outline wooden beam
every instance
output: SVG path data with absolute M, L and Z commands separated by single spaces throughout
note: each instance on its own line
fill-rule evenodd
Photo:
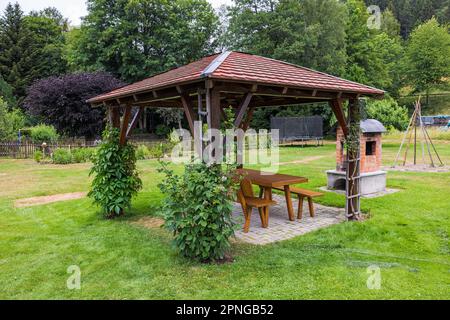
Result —
M 185 94 L 182 94 L 181 96 L 181 100 L 186 117 L 188 121 L 190 132 L 191 130 L 192 137 L 194 134 L 194 127 L 195 117 L 194 112 L 189 100 L 189 96 Z
M 215 88 L 214 88 L 210 90 L 209 98 L 210 100 L 210 111 L 209 109 L 210 114 L 208 118 L 210 119 L 210 123 L 208 123 L 209 128 L 212 129 L 220 129 L 221 118 L 220 105 L 220 91 Z
M 234 124 L 236 128 L 240 127 L 243 119 L 247 111 L 247 109 L 253 96 L 253 93 L 250 92 L 245 95 L 241 103 L 238 108 L 236 115 L 235 123 Z
M 134 117 L 131 123 L 131 124 L 128 129 L 127 132 L 126 136 L 129 137 L 134 129 L 135 129 L 140 118 L 144 110 L 144 107 L 139 107 L 139 108 Z
M 325 99 L 318 99 L 314 100 L 308 99 L 287 98 L 285 99 L 273 99 L 258 101 L 256 99 L 250 103 L 249 107 L 258 107 L 256 108 L 265 107 L 274 107 L 281 106 L 298 105 L 307 104 L 326 103 L 330 101 L 331 100 Z
M 128 126 L 131 117 L 131 113 L 132 107 L 129 103 L 125 108 L 125 110 L 122 123 L 120 134 L 120 142 L 119 140 L 120 145 L 124 145 L 126 141 L 127 136 Z
M 338 122 L 342 129 L 345 136 L 347 137 L 349 133 L 349 130 L 347 120 L 344 111 L 342 103 L 342 100 L 338 99 L 335 99 L 330 101 L 330 106 L 332 109 L 336 117 Z

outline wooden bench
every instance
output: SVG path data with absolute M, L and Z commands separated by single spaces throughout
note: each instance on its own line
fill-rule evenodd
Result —
M 313 217 L 315 216 L 313 198 L 323 196 L 323 193 L 318 192 L 305 189 L 303 189 L 296 187 L 290 187 L 290 192 L 296 194 L 297 194 L 299 202 L 298 213 L 298 219 L 302 219 L 303 215 L 303 204 L 304 198 L 307 198 L 308 200 L 310 216 Z M 281 191 L 285 192 L 284 188 L 275 188 L 273 189 Z

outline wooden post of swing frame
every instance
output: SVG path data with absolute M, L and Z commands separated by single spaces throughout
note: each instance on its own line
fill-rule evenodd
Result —
M 356 148 L 349 148 L 347 145 L 347 156 L 346 189 L 346 213 L 348 220 L 360 220 L 360 112 L 358 99 L 349 99 L 348 114 L 348 125 L 349 131 L 348 138 L 354 138 L 355 131 L 358 132 L 356 141 L 352 141 L 352 145 Z

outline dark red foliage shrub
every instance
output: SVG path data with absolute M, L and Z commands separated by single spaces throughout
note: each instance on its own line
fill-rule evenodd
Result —
M 98 135 L 102 132 L 104 125 L 105 112 L 104 108 L 92 108 L 85 100 L 95 96 L 115 89 L 123 85 L 123 83 L 110 74 L 103 72 L 96 73 L 78 73 L 51 77 L 37 81 L 28 89 L 26 98 L 24 102 L 25 108 L 30 115 L 37 117 L 40 121 L 55 126 L 59 133 L 65 134 L 69 136 L 80 136 L 93 137 Z

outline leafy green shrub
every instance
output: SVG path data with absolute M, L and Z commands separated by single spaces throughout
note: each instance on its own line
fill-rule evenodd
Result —
M 72 149 L 72 155 L 74 164 L 75 163 L 84 163 L 90 161 L 92 161 L 93 157 L 95 154 L 95 149 L 93 148 L 79 148 L 75 149 Z
M 39 150 L 37 150 L 36 152 L 35 150 L 33 157 L 36 162 L 39 163 L 43 160 L 44 156 L 43 152 Z
M 57 140 L 58 138 L 58 134 L 53 126 L 43 125 L 45 124 L 41 124 L 30 128 L 31 139 L 32 137 L 33 142 L 39 144 L 44 142 L 49 143 Z
M 136 152 L 136 156 L 137 160 L 144 160 L 150 157 L 150 152 L 146 145 L 139 145 L 137 148 Z
M 54 165 L 55 164 L 68 164 L 72 163 L 72 155 L 70 151 L 71 150 L 66 149 L 58 148 L 60 149 L 56 149 L 53 153 L 53 157 L 52 157 Z
M 155 145 L 149 148 L 149 154 L 150 158 L 157 159 L 159 159 L 163 157 L 164 155 L 163 144 L 161 143 L 156 145 Z
M 11 110 L 5 101 L 4 102 L 0 95 L 0 140 L 12 140 L 17 138 L 18 130 L 24 127 L 25 121 L 25 117 L 22 111 L 16 108 Z
M 400 106 L 393 98 L 387 98 L 383 100 L 369 100 L 366 109 L 368 118 L 375 119 L 379 121 L 389 130 L 396 129 L 402 131 L 406 129 L 408 125 L 409 120 L 408 111 L 406 107 Z
M 163 138 L 167 137 L 170 134 L 171 130 L 169 127 L 163 124 L 160 124 L 156 127 L 155 132 L 155 133 L 158 137 Z
M 119 144 L 119 130 L 108 126 L 103 133 L 103 141 L 98 148 L 90 174 L 95 176 L 93 180 L 89 194 L 96 204 L 100 206 L 103 212 L 107 218 L 114 218 L 123 214 L 125 208 L 130 208 L 132 199 L 142 187 L 142 183 L 136 168 L 136 156 L 135 147 L 127 142 L 124 146 Z
M 235 168 L 230 166 L 224 167 L 214 165 L 209 167 L 205 164 L 188 164 L 182 176 L 175 175 L 163 162 L 159 171 L 164 173 L 166 177 L 159 187 L 166 197 L 162 209 L 165 220 L 165 226 L 175 234 L 174 242 L 179 251 L 186 257 L 202 261 L 211 261 L 223 259 L 229 246 L 229 239 L 234 233 L 234 226 L 231 218 L 232 204 L 236 191 L 236 182 L 233 176 Z

